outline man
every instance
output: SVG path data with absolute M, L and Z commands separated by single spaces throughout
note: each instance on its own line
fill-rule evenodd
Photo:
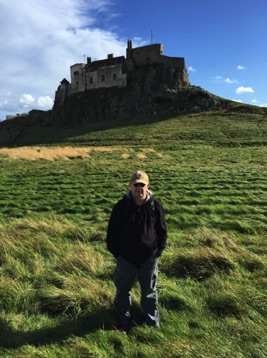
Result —
M 130 183 L 130 190 L 114 206 L 109 220 L 107 232 L 107 246 L 109 251 L 113 254 L 116 259 L 116 267 L 114 275 L 114 281 L 116 288 L 116 294 L 114 302 L 119 321 L 119 329 L 127 332 L 130 324 L 131 315 L 130 311 L 131 305 L 131 297 L 130 292 L 137 275 L 141 290 L 141 304 L 147 325 L 155 327 L 159 327 L 159 318 L 157 290 L 158 261 L 166 245 L 167 234 L 164 209 L 161 203 L 154 197 L 152 192 L 149 190 L 150 186 L 148 175 L 143 171 L 137 171 L 131 176 Z

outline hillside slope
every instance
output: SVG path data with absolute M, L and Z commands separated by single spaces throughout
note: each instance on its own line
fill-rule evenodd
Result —
M 259 121 L 258 127 L 262 128 L 260 123 L 266 121 L 267 109 L 248 105 L 242 105 L 216 96 L 198 87 L 190 86 L 185 88 L 176 90 L 162 89 L 140 97 L 140 92 L 136 99 L 133 91 L 117 88 L 110 88 L 94 90 L 80 93 L 69 97 L 64 104 L 60 106 L 56 103 L 51 111 L 31 111 L 27 116 L 19 116 L 12 119 L 0 122 L 0 146 L 16 146 L 42 144 L 78 143 L 76 137 L 83 136 L 82 142 L 91 144 L 97 142 L 97 137 L 93 138 L 91 134 L 97 132 L 99 137 L 102 132 L 112 128 L 125 127 L 161 121 L 173 118 L 180 118 L 184 121 L 190 121 L 191 116 L 197 116 L 203 119 L 208 118 L 218 124 L 223 120 L 229 117 L 244 121 Z M 255 137 L 262 140 L 266 134 L 265 129 L 259 130 Z M 87 139 L 84 138 L 87 133 Z

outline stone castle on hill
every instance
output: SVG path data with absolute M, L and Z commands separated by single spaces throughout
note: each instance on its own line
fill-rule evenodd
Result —
M 86 63 L 76 63 L 70 67 L 70 82 L 64 78 L 56 90 L 54 104 L 52 110 L 45 113 L 34 111 L 30 114 L 28 120 L 41 121 L 42 125 L 71 124 L 85 124 L 107 120 L 124 120 L 128 118 L 138 116 L 144 118 L 156 115 L 175 115 L 212 109 L 221 107 L 221 100 L 215 96 L 200 88 L 190 85 L 184 57 L 164 56 L 162 44 L 152 44 L 145 46 L 133 48 L 132 41 L 128 40 L 125 56 L 114 57 L 111 53 L 105 59 L 93 61 L 88 57 Z
M 163 55 L 163 45 L 155 44 L 134 48 L 130 39 L 127 45 L 126 56 L 115 57 L 110 53 L 106 59 L 93 61 L 88 57 L 86 63 L 75 64 L 70 67 L 71 81 L 63 79 L 55 92 L 55 98 L 53 108 L 48 111 L 33 110 L 28 113 L 12 117 L 5 121 L 1 122 L 0 139 L 0 144 L 6 146 L 27 143 L 31 144 L 35 143 L 35 132 L 39 132 L 40 128 L 44 128 L 44 142 L 50 143 L 50 139 L 45 135 L 51 131 L 46 132 L 45 127 L 49 126 L 60 127 L 54 132 L 59 134 L 64 125 L 71 125 L 70 130 L 76 125 L 80 126 L 78 132 L 83 133 L 83 125 L 104 121 L 125 121 L 129 118 L 138 118 L 146 123 L 147 119 L 157 115 L 156 119 L 169 118 L 187 113 L 195 113 L 217 109 L 224 109 L 228 107 L 229 101 L 214 95 L 201 88 L 190 84 L 184 58 L 180 57 L 171 57 Z M 249 109 L 243 107 L 237 110 L 247 111 Z M 107 145 L 111 138 L 107 138 Z M 60 133 L 59 140 L 63 138 Z M 73 137 L 73 143 L 77 140 Z M 81 136 L 78 141 L 82 140 Z
M 61 82 L 55 94 L 55 103 L 62 105 L 69 96 L 79 93 L 95 89 L 116 87 L 121 88 L 128 87 L 139 81 L 142 85 L 153 91 L 153 88 L 163 86 L 170 88 L 179 88 L 190 85 L 184 58 L 180 57 L 170 57 L 163 55 L 163 44 L 153 44 L 141 47 L 133 48 L 131 39 L 127 42 L 126 59 L 124 56 L 114 57 L 113 54 L 108 54 L 107 59 L 92 61 L 89 56 L 86 63 L 79 63 L 75 64 L 70 67 L 71 83 L 64 78 Z

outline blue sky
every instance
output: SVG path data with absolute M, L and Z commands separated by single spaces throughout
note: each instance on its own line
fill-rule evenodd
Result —
M 26 113 L 33 109 L 52 109 L 55 90 L 63 78 L 70 80 L 70 66 L 75 63 L 83 62 L 86 56 L 90 56 L 94 60 L 101 59 L 112 53 L 116 56 L 126 55 L 127 39 L 132 39 L 134 47 L 155 43 L 162 43 L 166 56 L 184 57 L 191 84 L 202 87 L 210 92 L 225 98 L 259 106 L 267 106 L 267 49 L 266 45 L 267 25 L 266 17 L 267 7 L 267 0 L 146 0 L 58 0 L 0 0 L 0 39 L 1 43 L 0 62 L 0 119 L 5 119 L 7 114 Z

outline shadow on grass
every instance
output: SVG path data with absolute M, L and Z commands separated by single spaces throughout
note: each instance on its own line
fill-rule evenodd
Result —
M 55 327 L 38 329 L 30 332 L 24 332 L 12 329 L 4 320 L 0 319 L 0 348 L 16 349 L 17 348 L 26 345 L 39 346 L 63 341 L 73 335 L 79 337 L 81 337 L 91 332 L 93 332 L 99 329 L 108 330 L 114 329 L 115 315 L 113 309 L 106 309 L 101 308 L 90 315 L 80 318 L 63 320 L 57 325 Z
M 0 136 L 0 146 L 10 146 L 41 145 L 62 144 L 69 143 L 76 144 L 78 143 L 82 145 L 84 143 L 88 146 L 88 142 L 93 145 L 99 142 L 99 138 L 102 137 L 100 132 L 113 129 L 126 128 L 130 126 L 140 126 L 146 124 L 159 122 L 173 118 L 176 114 L 176 113 L 151 115 L 144 118 L 143 116 L 130 116 L 125 119 L 110 118 L 99 122 L 95 121 L 82 123 L 83 124 L 70 120 L 70 123 L 54 123 L 52 122 L 48 125 L 43 126 L 43 115 L 46 116 L 45 112 L 38 120 L 34 119 L 30 116 L 23 119 L 19 118 L 15 118 L 11 121 L 5 121 L 0 124 L 0 130 L 4 135 Z M 106 145 L 117 144 L 120 138 L 113 139 L 108 137 L 106 138 L 101 138 L 101 142 L 108 144 Z M 95 134 L 94 138 L 87 139 L 86 136 L 91 133 Z M 128 142 L 128 139 L 123 138 L 122 142 Z M 85 138 L 80 138 L 81 136 L 85 136 Z
M 171 259 L 162 266 L 161 270 L 166 274 L 171 276 L 175 276 L 179 278 L 184 278 L 189 277 L 195 280 L 199 281 L 203 281 L 211 277 L 216 274 L 220 273 L 224 273 L 228 274 L 234 269 L 234 265 L 227 258 L 220 255 L 200 253 L 196 255 L 179 255 Z

